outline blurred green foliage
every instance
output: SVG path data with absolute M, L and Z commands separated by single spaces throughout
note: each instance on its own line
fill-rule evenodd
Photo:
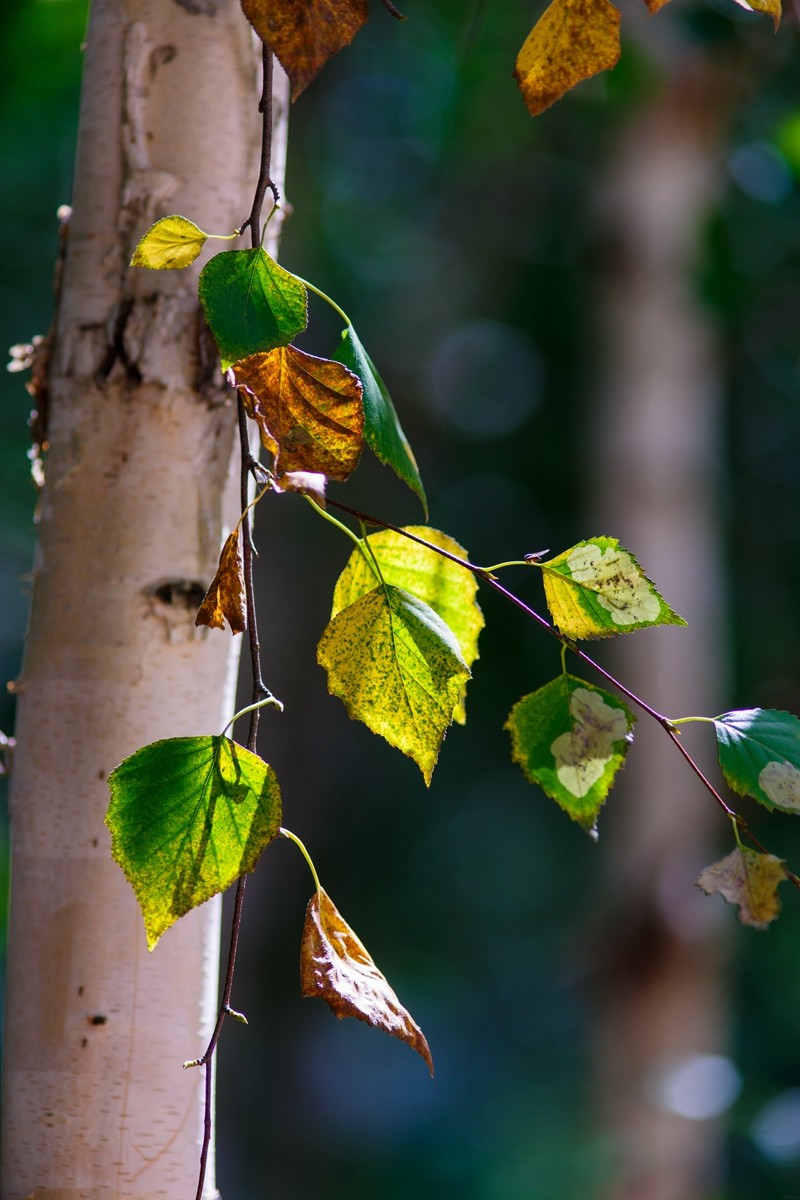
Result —
M 555 552 L 596 531 L 582 480 L 589 450 L 582 436 L 594 395 L 592 199 L 610 149 L 630 114 L 656 90 L 672 56 L 698 50 L 737 65 L 727 140 L 718 149 L 723 187 L 708 229 L 700 289 L 718 326 L 726 393 L 725 438 L 720 455 L 733 624 L 730 707 L 760 704 L 800 711 L 800 524 L 800 377 L 797 328 L 800 305 L 799 39 L 720 0 L 677 0 L 651 23 L 625 9 L 623 59 L 613 75 L 592 80 L 533 122 L 509 74 L 535 10 L 506 0 L 408 0 L 405 24 L 390 21 L 379 5 L 352 47 L 334 59 L 292 110 L 283 262 L 336 298 L 351 316 L 392 393 L 420 462 L 434 524 L 464 543 L 476 561 L 493 561 L 549 547 Z M 285 718 L 264 721 L 264 750 L 281 778 L 288 822 L 310 846 L 325 886 L 425 1030 L 438 1068 L 434 1084 L 406 1048 L 299 1001 L 296 964 L 308 878 L 289 849 L 272 848 L 250 886 L 235 1002 L 252 1024 L 226 1028 L 220 1055 L 219 1178 L 227 1200 L 262 1196 L 398 1200 L 412 1195 L 463 1200 L 572 1200 L 597 1194 L 611 1159 L 591 1115 L 592 926 L 601 887 L 597 850 L 509 764 L 503 722 L 512 703 L 555 673 L 557 652 L 488 597 L 467 729 L 450 731 L 429 793 L 411 765 L 352 723 L 325 694 L 313 647 L 328 617 L 331 587 L 350 550 L 297 501 L 281 500 L 279 520 L 259 514 L 262 564 L 271 584 L 264 639 L 267 683 L 288 704 Z M 26 340 L 48 326 L 58 203 L 68 200 L 85 0 L 6 0 L 0 81 L 0 217 L 4 238 L 0 294 L 3 345 Z M 745 1084 L 730 1117 L 729 1154 L 717 1197 L 758 1200 L 799 1190 L 800 1143 L 791 1152 L 755 1135 L 779 1101 L 789 1113 L 800 1082 L 798 903 L 787 893 L 784 915 L 767 935 L 733 927 L 733 1057 Z M 18 671 L 33 536 L 25 425 L 29 404 L 17 375 L 0 379 L 0 475 L 5 503 L 0 536 L 0 659 L 6 679 Z M 395 521 L 418 521 L 418 504 L 387 473 L 365 463 L 347 489 L 347 498 Z M 800 840 L 791 818 L 774 817 L 764 837 L 798 869 Z M 330 354 L 339 325 L 320 311 L 303 348 Z M 0 728 L 10 725 L 10 702 L 1 696 Z M 744 810 L 758 832 L 766 818 Z

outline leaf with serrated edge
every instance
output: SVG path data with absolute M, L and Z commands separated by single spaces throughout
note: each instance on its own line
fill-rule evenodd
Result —
M 329 623 L 320 639 L 316 659 L 327 670 L 329 691 L 343 700 L 350 716 L 361 721 L 416 762 L 429 785 L 444 735 L 463 694 L 464 681 L 470 676 L 455 635 L 433 609 L 403 589 L 389 585 L 372 590 L 339 612 Z
M 308 998 L 318 997 L 324 999 L 338 1019 L 354 1017 L 410 1045 L 425 1061 L 433 1076 L 433 1063 L 428 1043 L 419 1027 L 404 1007 L 358 937 L 344 920 L 324 890 L 320 889 L 308 903 L 301 948 L 301 994 Z
M 152 950 L 161 936 L 177 919 L 227 888 L 243 874 L 253 870 L 262 851 L 278 833 L 281 821 L 280 789 L 273 769 L 262 759 L 223 736 L 201 736 L 168 739 L 151 743 L 124 760 L 109 776 L 111 799 L 105 820 L 112 836 L 112 854 L 131 884 L 143 914 L 148 946 Z
M 332 56 L 349 44 L 368 19 L 367 0 L 280 0 L 240 0 L 245 15 L 266 47 L 276 55 L 292 83 L 292 100 L 296 99 Z
M 284 269 L 261 248 L 221 252 L 210 259 L 201 272 L 198 287 L 200 301 L 207 321 L 218 347 L 223 370 L 253 354 L 289 344 L 307 326 L 307 291 L 302 281 Z
M 391 529 L 369 535 L 368 540 L 385 582 L 406 590 L 431 607 L 456 636 L 466 666 L 471 669 L 478 656 L 478 637 L 485 623 L 477 598 L 478 585 L 473 573 Z M 378 582 L 374 569 L 364 554 L 357 548 L 351 555 L 335 586 L 331 617 L 375 587 Z M 406 526 L 407 531 L 463 559 L 469 557 L 463 547 L 448 535 L 427 526 Z M 454 720 L 463 725 L 466 720 L 463 698 L 454 712 Z
M 228 620 L 232 633 L 242 633 L 246 627 L 245 583 L 239 548 L 239 532 L 237 527 L 227 538 L 222 549 L 217 572 L 198 610 L 194 625 L 224 629 L 224 619 Z
M 529 34 L 517 58 L 514 74 L 529 110 L 533 116 L 541 113 L 578 83 L 604 70 L 612 68 L 619 59 L 620 49 L 619 35 L 620 13 L 608 0 L 553 0 Z
M 351 325 L 343 332 L 342 341 L 333 357 L 359 377 L 363 387 L 364 419 L 364 439 L 371 450 L 384 465 L 388 465 L 396 474 L 419 498 L 427 517 L 427 501 L 415 458 L 398 418 L 388 390 Z
M 346 480 L 358 464 L 363 442 L 363 421 L 362 386 L 357 377 L 340 363 L 316 357 L 291 347 L 281 347 L 267 353 L 253 355 L 235 364 L 230 373 L 241 393 L 247 411 L 259 426 L 263 444 L 276 456 L 275 467 L 280 472 L 302 471 L 321 474 L 341 481 Z
M 518 701 L 505 723 L 512 737 L 512 756 L 532 783 L 537 784 L 575 820 L 593 835 L 598 814 L 629 749 L 634 718 L 625 704 L 616 696 L 566 673 Z
M 130 262 L 130 266 L 154 269 L 184 269 L 198 257 L 208 237 L 195 223 L 180 215 L 171 215 L 156 221 L 141 238 Z
M 669 624 L 686 625 L 685 621 L 668 606 L 629 551 L 622 549 L 615 538 L 598 536 L 579 543 L 556 557 L 541 563 L 546 600 L 554 623 L 566 637 L 582 639 L 603 637 L 649 627 Z
M 719 762 L 728 785 L 739 795 L 750 796 L 766 807 L 792 813 L 800 813 L 800 719 L 786 711 L 755 709 L 732 711 L 714 719 L 717 739 Z
M 788 877 L 784 862 L 774 856 L 743 847 L 737 847 L 731 854 L 703 870 L 695 884 L 708 895 L 719 893 L 728 902 L 738 905 L 738 916 L 741 923 L 760 929 L 766 928 L 780 913 L 781 905 L 777 893 L 777 886 Z

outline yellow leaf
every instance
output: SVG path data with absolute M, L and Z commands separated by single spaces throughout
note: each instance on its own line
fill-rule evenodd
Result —
M 261 40 L 277 57 L 290 79 L 292 86 L 292 100 L 296 99 L 331 57 L 350 43 L 367 20 L 367 0 L 279 0 L 241 0 L 242 10 Z
M 305 997 L 324 998 L 339 1020 L 350 1015 L 407 1043 L 421 1055 L 433 1076 L 433 1063 L 428 1043 L 419 1027 L 404 1007 L 360 940 L 342 917 L 326 893 L 320 889 L 308 904 L 301 946 L 301 994 Z
M 718 893 L 728 902 L 737 904 L 739 920 L 744 924 L 763 929 L 779 915 L 781 906 L 777 893 L 777 886 L 788 877 L 784 862 L 772 855 L 738 847 L 728 856 L 706 868 L 695 883 L 707 894 Z
M 764 13 L 772 17 L 775 30 L 777 31 L 782 17 L 782 11 L 781 0 L 741 0 L 735 0 L 742 8 L 752 12 Z
M 282 346 L 265 353 L 254 354 L 236 363 L 231 369 L 235 384 L 240 389 L 247 411 L 259 426 L 263 443 L 276 457 L 276 468 L 281 473 L 299 471 L 316 473 L 340 480 L 346 480 L 358 464 L 362 446 L 364 418 L 361 381 L 340 363 L 306 354 L 290 346 Z
M 198 226 L 186 218 L 178 215 L 170 215 L 154 223 L 139 242 L 129 265 L 154 269 L 183 269 L 192 263 L 199 255 L 208 237 Z
M 617 64 L 620 52 L 619 35 L 620 13 L 608 0 L 553 0 L 530 33 L 518 55 L 514 74 L 531 114 L 538 115 L 578 83 Z
M 217 572 L 196 615 L 195 625 L 223 629 L 226 617 L 234 634 L 243 632 L 246 627 L 244 577 L 240 558 L 238 532 L 238 527 L 227 537 L 221 553 Z

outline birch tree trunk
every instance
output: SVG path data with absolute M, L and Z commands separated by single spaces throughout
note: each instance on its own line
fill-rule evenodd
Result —
M 213 901 L 180 922 L 150 956 L 132 890 L 112 859 L 104 819 L 109 771 L 140 745 L 162 737 L 218 732 L 231 714 L 239 647 L 226 635 L 193 627 L 195 604 L 212 577 L 223 533 L 239 515 L 234 464 L 236 417 L 205 336 L 196 298 L 197 272 L 129 271 L 131 247 L 151 221 L 168 212 L 186 213 L 207 231 L 230 233 L 248 214 L 258 166 L 260 62 L 237 0 L 94 0 L 89 25 L 72 219 L 50 358 L 50 441 L 26 660 L 20 681 L 16 761 L 10 796 L 13 859 L 3 1112 L 2 1196 L 7 1200 L 122 1200 L 193 1196 L 201 1137 L 203 1072 L 181 1070 L 182 1062 L 203 1052 L 216 1012 L 220 904 Z M 282 82 L 276 84 L 276 125 L 287 110 Z M 283 139 L 277 138 L 273 177 L 281 176 Z M 213 1162 L 205 1194 L 215 1196 Z

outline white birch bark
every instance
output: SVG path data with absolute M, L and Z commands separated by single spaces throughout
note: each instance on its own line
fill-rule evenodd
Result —
M 220 906 L 213 901 L 174 926 L 151 955 L 131 888 L 110 856 L 110 838 L 104 825 L 109 771 L 139 746 L 162 737 L 218 732 L 231 714 L 239 646 L 227 633 L 194 629 L 194 604 L 213 574 L 223 533 L 238 516 L 235 409 L 226 396 L 198 314 L 195 267 L 181 272 L 129 271 L 131 247 L 151 221 L 168 212 L 185 213 L 207 231 L 230 233 L 248 214 L 258 168 L 260 60 L 237 0 L 94 0 L 89 25 L 72 221 L 51 357 L 49 450 L 26 660 L 18 686 L 18 743 L 10 797 L 13 860 L 3 1106 L 2 1196 L 9 1200 L 135 1200 L 194 1195 L 202 1122 L 202 1071 L 182 1071 L 182 1062 L 203 1053 L 216 1011 Z M 282 175 L 283 138 L 273 159 L 275 179 Z M 285 118 L 285 90 L 280 77 L 276 114 Z M 216 1195 L 212 1160 L 205 1195 Z

